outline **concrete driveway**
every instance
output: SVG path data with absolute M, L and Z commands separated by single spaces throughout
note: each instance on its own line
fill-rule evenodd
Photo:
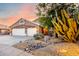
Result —
M 32 56 L 32 55 L 19 49 L 9 46 L 4 44 L 0 44 L 0 56 Z
M 10 46 L 20 42 L 21 41 L 23 41 L 33 39 L 33 37 L 25 36 L 16 36 L 4 35 L 0 35 L 0 44 L 3 44 L 10 45 Z

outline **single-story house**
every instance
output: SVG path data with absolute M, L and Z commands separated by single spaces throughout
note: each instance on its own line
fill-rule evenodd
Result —
M 3 35 L 11 33 L 9 31 L 9 27 L 5 25 L 0 24 L 0 35 Z
M 24 36 L 33 36 L 38 33 L 38 29 L 36 29 L 40 26 L 32 22 L 22 18 L 19 18 L 21 19 L 17 21 L 17 22 L 10 26 L 11 30 L 11 35 L 15 35 Z

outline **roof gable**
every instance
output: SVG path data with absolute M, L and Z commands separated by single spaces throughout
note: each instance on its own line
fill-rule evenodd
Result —
M 22 18 L 20 18 L 17 22 L 10 26 L 10 28 L 12 28 L 20 26 L 26 27 L 25 26 L 31 27 L 38 26 L 37 24 L 32 23 L 32 22 Z

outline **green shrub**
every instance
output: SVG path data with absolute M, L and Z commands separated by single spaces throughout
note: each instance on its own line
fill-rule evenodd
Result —
M 44 38 L 44 35 L 40 33 L 35 35 L 34 36 L 35 40 L 38 40 Z

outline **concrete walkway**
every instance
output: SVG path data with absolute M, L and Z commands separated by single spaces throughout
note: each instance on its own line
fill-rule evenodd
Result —
M 32 55 L 28 53 L 18 49 L 7 45 L 1 44 L 0 45 L 0 56 L 32 56 Z

